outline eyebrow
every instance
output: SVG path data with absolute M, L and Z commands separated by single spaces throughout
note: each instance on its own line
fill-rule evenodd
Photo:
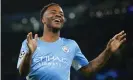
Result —
M 52 10 L 50 11 L 55 11 L 56 13 L 56 10 Z M 61 10 L 60 13 L 63 13 Z

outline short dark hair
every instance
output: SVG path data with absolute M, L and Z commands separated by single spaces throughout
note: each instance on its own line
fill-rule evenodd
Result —
M 47 9 L 49 7 L 54 5 L 58 5 L 59 7 L 59 4 L 55 3 L 50 3 L 46 5 L 45 5 L 42 9 L 40 13 L 40 22 L 42 20 L 43 16 L 43 15 Z

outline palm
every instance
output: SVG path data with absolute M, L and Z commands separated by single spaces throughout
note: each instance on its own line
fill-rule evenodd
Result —
M 126 36 L 126 32 L 125 34 L 123 30 L 121 33 L 120 31 L 120 33 L 115 35 L 109 42 L 107 46 L 110 50 L 111 52 L 115 52 L 117 49 L 118 51 L 118 49 L 126 39 L 125 36 Z
M 119 48 L 121 44 L 119 40 L 115 40 L 111 43 L 110 47 L 111 45 L 111 51 L 114 52 Z
M 30 32 L 27 36 L 27 44 L 29 48 L 29 50 L 32 54 L 34 52 L 37 46 L 37 35 L 36 33 L 34 40 L 32 37 L 32 33 Z

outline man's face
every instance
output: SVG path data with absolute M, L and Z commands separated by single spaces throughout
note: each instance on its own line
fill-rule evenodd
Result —
M 52 28 L 61 29 L 64 23 L 64 15 L 63 11 L 61 7 L 57 5 L 55 5 L 48 7 L 48 8 L 45 12 L 43 16 L 42 22 L 48 26 L 46 27 Z

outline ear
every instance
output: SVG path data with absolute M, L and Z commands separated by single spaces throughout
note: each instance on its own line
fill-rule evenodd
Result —
M 46 22 L 46 20 L 45 13 L 44 13 L 41 20 L 44 25 Z
M 46 23 L 46 19 L 43 17 L 42 16 L 42 20 L 41 20 L 44 25 Z
M 44 19 L 42 17 L 42 20 L 41 20 L 44 25 Z

